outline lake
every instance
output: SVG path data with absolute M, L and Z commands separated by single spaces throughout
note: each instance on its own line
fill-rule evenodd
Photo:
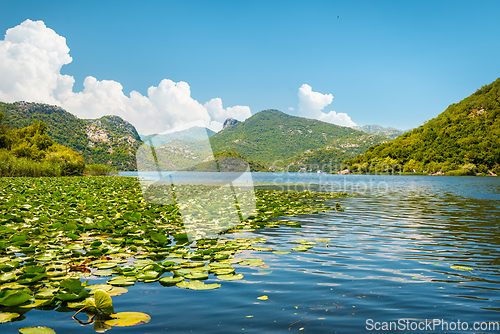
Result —
M 337 333 L 358 333 L 396 325 L 405 333 L 420 328 L 419 332 L 438 333 L 461 332 L 491 333 L 500 331 L 498 326 L 476 323 L 500 321 L 500 177 L 463 177 L 335 175 L 296 173 L 253 173 L 253 181 L 263 187 L 300 190 L 343 191 L 357 194 L 349 197 L 329 200 L 334 207 L 337 201 L 346 210 L 299 216 L 288 219 L 302 222 L 302 228 L 287 227 L 258 229 L 237 235 L 268 238 L 265 246 L 275 250 L 290 251 L 291 240 L 304 240 L 317 243 L 306 252 L 276 253 L 244 251 L 236 256 L 242 258 L 262 258 L 268 267 L 234 266 L 245 276 L 242 280 L 226 282 L 217 290 L 196 291 L 143 283 L 129 287 L 129 293 L 112 298 L 116 310 L 131 310 L 150 314 L 151 322 L 137 327 L 113 328 L 108 332 L 125 333 L 278 333 L 282 332 Z M 32 310 L 24 321 L 0 325 L 2 333 L 17 333 L 17 328 L 40 325 L 52 328 L 59 333 L 93 333 L 91 326 L 80 327 L 65 313 Z M 91 280 L 91 284 L 104 283 L 103 279 Z M 208 279 L 205 283 L 214 283 L 216 279 Z

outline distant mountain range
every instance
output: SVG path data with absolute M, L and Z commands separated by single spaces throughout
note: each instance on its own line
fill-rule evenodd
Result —
M 404 133 L 405 131 L 390 127 L 384 127 L 377 125 L 366 125 L 361 127 L 357 126 L 352 127 L 357 130 L 366 132 L 367 133 L 376 134 L 385 137 L 389 138 L 394 139 L 398 137 Z
M 353 129 L 315 120 L 292 116 L 277 110 L 264 110 L 253 115 L 246 120 L 227 127 L 211 137 L 210 141 L 214 152 L 233 151 L 238 153 L 253 161 L 268 167 L 275 166 L 275 162 L 282 167 L 299 163 L 304 160 L 304 155 L 313 150 L 322 149 L 328 151 L 335 152 L 335 156 L 342 160 L 364 153 L 371 146 L 389 141 L 387 138 Z M 332 153 L 327 155 L 331 157 Z
M 306 170 L 311 171 L 316 169 L 311 165 L 337 164 L 363 153 L 371 146 L 389 141 L 386 137 L 328 123 L 289 115 L 277 110 L 265 110 L 255 114 L 243 122 L 228 119 L 223 129 L 217 133 L 205 128 L 198 127 L 167 134 L 139 136 L 134 126 L 117 116 L 105 116 L 98 119 L 80 119 L 59 107 L 38 103 L 17 102 L 13 103 L 0 103 L 0 109 L 5 115 L 4 124 L 13 128 L 23 128 L 38 120 L 45 122 L 48 128 L 48 133 L 56 142 L 80 153 L 87 164 L 98 163 L 111 165 L 120 170 L 136 170 L 136 152 L 143 142 L 155 146 L 163 167 L 185 170 L 214 159 L 211 153 L 236 152 L 252 162 L 253 170 L 261 170 L 265 168 L 288 169 L 292 171 Z M 155 163 L 148 158 L 143 161 L 149 168 L 155 168 Z
M 484 86 L 468 97 L 457 103 L 450 105 L 445 111 L 421 126 L 406 133 L 390 142 L 372 147 L 363 155 L 349 161 L 350 168 L 361 169 L 378 164 L 399 165 L 406 172 L 435 172 L 450 173 L 456 175 L 477 173 L 488 173 L 489 170 L 500 174 L 500 78 L 490 84 Z
M 4 124 L 12 128 L 17 129 L 31 125 L 36 120 L 43 121 L 47 126 L 50 137 L 59 144 L 69 147 L 82 155 L 86 164 L 98 163 L 111 165 L 120 170 L 136 170 L 135 153 L 142 142 L 134 126 L 117 116 L 104 116 L 98 119 L 80 119 L 59 107 L 45 104 L 24 102 L 6 103 L 0 102 L 0 110 L 4 115 Z

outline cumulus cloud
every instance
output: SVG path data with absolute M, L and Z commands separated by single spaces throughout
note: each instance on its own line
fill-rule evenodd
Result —
M 224 119 L 231 117 L 242 121 L 251 116 L 250 108 L 245 106 L 235 106 L 224 109 L 220 98 L 213 99 L 203 105 L 191 97 L 190 86 L 185 82 L 174 82 L 166 78 L 156 86 L 149 87 L 146 97 L 133 90 L 128 97 L 124 94 L 122 84 L 112 80 L 98 80 L 91 76 L 85 78 L 83 92 L 73 92 L 74 78 L 60 73 L 61 68 L 72 61 L 65 38 L 59 35 L 53 30 L 45 26 L 44 22 L 27 20 L 17 26 L 7 30 L 4 40 L 0 42 L 0 101 L 12 102 L 21 100 L 59 105 L 80 118 L 95 118 L 112 114 L 117 115 L 132 123 L 143 134 L 158 133 L 200 119 L 213 130 L 221 130 Z
M 299 89 L 298 93 L 299 101 L 299 106 L 298 110 L 300 115 L 306 117 L 320 120 L 338 125 L 351 127 L 356 125 L 346 113 L 337 113 L 333 111 L 326 113 L 322 110 L 333 101 L 333 94 L 323 94 L 313 91 L 311 86 L 304 84 Z
M 236 119 L 240 121 L 244 121 L 251 116 L 251 112 L 249 107 L 245 106 L 239 106 L 229 107 L 225 109 L 223 107 L 221 98 L 214 98 L 204 104 L 204 106 L 208 112 L 212 120 L 210 124 L 210 128 L 215 131 L 219 131 L 222 129 L 223 123 L 227 118 L 232 118 Z

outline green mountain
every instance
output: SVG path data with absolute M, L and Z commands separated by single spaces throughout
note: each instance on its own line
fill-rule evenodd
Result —
M 405 131 L 390 127 L 384 127 L 377 125 L 367 125 L 360 127 L 358 126 L 354 126 L 353 128 L 367 133 L 374 134 L 375 134 L 392 139 L 394 139 L 398 137 L 404 133 Z
M 141 140 L 147 144 L 151 139 L 151 144 L 156 147 L 167 143 L 172 140 L 179 139 L 190 141 L 194 141 L 203 140 L 214 135 L 216 132 L 213 131 L 207 128 L 203 128 L 195 126 L 185 130 L 170 133 L 162 134 L 141 135 Z
M 363 155 L 347 161 L 351 168 L 364 170 L 377 165 L 382 169 L 387 169 L 385 165 L 400 165 L 404 171 L 411 172 L 440 172 L 455 174 L 469 174 L 475 172 L 485 173 L 489 170 L 500 172 L 500 78 L 494 82 L 479 89 L 473 94 L 459 102 L 451 105 L 442 113 L 419 127 L 406 133 L 390 142 L 372 147 Z
M 352 154 L 348 153 L 336 148 L 328 147 L 326 148 L 321 148 L 312 150 L 308 150 L 292 158 L 286 160 L 283 169 L 289 172 L 317 172 L 315 171 L 330 172 L 339 171 L 343 165 L 342 162 L 347 159 L 352 158 Z
M 265 110 L 255 114 L 243 122 L 239 122 L 222 130 L 211 137 L 210 141 L 214 152 L 233 151 L 238 153 L 251 160 L 268 167 L 273 165 L 283 168 L 290 164 L 292 158 L 305 154 L 308 150 L 323 149 L 336 149 L 350 157 L 354 157 L 365 152 L 371 146 L 387 141 L 389 139 L 376 135 L 371 135 L 351 128 L 339 126 L 317 120 L 308 119 L 289 115 L 277 110 Z
M 26 127 L 32 124 L 37 120 L 44 122 L 47 126 L 47 134 L 57 143 L 67 147 L 81 154 L 86 164 L 105 164 L 113 166 L 120 170 L 132 170 L 136 168 L 135 157 L 135 152 L 142 142 L 135 128 L 129 123 L 117 116 L 106 116 L 93 120 L 80 119 L 59 107 L 45 104 L 24 102 L 6 103 L 0 102 L 0 110 L 4 115 L 4 124 L 13 129 L 18 129 Z

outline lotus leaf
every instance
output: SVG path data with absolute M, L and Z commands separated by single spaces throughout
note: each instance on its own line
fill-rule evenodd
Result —
M 184 278 L 194 280 L 203 280 L 208 278 L 208 273 L 200 272 L 193 272 L 193 273 L 185 275 Z
M 139 325 L 147 323 L 151 320 L 150 316 L 144 313 L 136 312 L 120 312 L 116 314 L 111 314 L 112 319 L 105 321 L 105 324 L 118 327 L 123 327 Z
M 239 273 L 241 274 L 235 274 L 237 275 L 232 274 L 224 275 L 217 275 L 217 279 L 223 280 L 226 281 L 239 280 L 243 278 L 244 277 L 243 274 Z
M 21 315 L 17 313 L 3 312 L 1 313 L 0 314 L 0 324 L 3 323 L 8 322 L 20 316 Z
M 170 277 L 164 277 L 159 280 L 159 282 L 163 285 L 168 285 L 166 286 L 174 285 L 184 280 L 184 277 L 180 276 L 172 276 Z
M 0 305 L 7 306 L 14 306 L 22 304 L 26 302 L 32 298 L 33 297 L 29 294 L 23 291 L 19 290 L 1 290 L 0 293 Z
M 19 329 L 19 333 L 22 334 L 53 334 L 57 333 L 52 329 L 47 327 L 37 326 L 39 327 L 28 327 Z
M 112 287 L 114 288 L 109 291 L 107 291 L 108 295 L 113 296 L 115 296 L 123 294 L 128 292 L 128 289 L 121 287 Z
M 178 283 L 177 282 L 176 286 L 187 289 L 198 290 L 205 290 L 216 289 L 220 287 L 222 285 L 216 283 L 212 284 L 206 284 L 203 282 L 198 281 L 194 281 L 186 282 L 188 281 L 183 281 Z

